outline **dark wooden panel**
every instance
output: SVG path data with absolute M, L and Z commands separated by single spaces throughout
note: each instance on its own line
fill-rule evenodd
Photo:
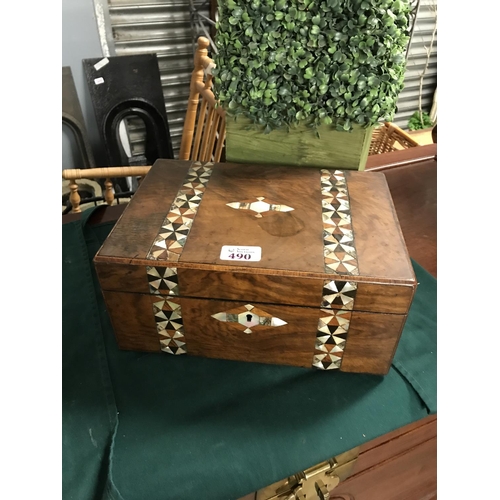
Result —
M 436 414 L 425 418 L 386 434 L 376 439 L 363 444 L 360 448 L 360 454 L 351 475 L 354 476 L 375 466 L 380 463 L 398 456 L 415 447 L 437 436 L 437 427 Z
M 236 323 L 221 322 L 210 316 L 214 314 L 227 311 L 248 304 L 248 302 L 235 302 L 191 299 L 183 298 L 181 304 L 185 336 L 188 354 L 198 356 L 264 363 L 310 367 L 312 363 L 319 313 L 317 309 L 287 306 L 259 305 L 264 311 L 287 322 L 287 325 L 276 327 L 252 327 L 252 333 L 246 334 Z
M 399 455 L 388 460 L 378 462 L 372 467 L 347 479 L 331 492 L 330 500 L 430 500 L 436 498 L 437 484 L 437 438 L 434 437 L 412 448 L 407 449 Z
M 388 371 L 406 319 L 406 315 L 386 314 L 353 311 L 349 328 L 341 369 L 343 371 L 349 372 L 368 373 L 385 375 Z
M 124 350 L 160 352 L 160 344 L 151 303 L 150 295 L 146 295 L 106 291 L 103 293 L 106 305 L 112 324 L 119 348 Z
M 369 156 L 366 171 L 382 171 L 386 176 L 410 256 L 437 278 L 437 144 L 432 144 L 390 153 Z
M 103 290 L 149 293 L 149 288 L 146 270 L 146 266 L 140 265 L 141 266 L 96 261 L 95 266 L 100 285 Z
M 403 237 L 384 175 L 376 172 L 369 173 L 363 172 L 346 172 L 346 177 L 348 184 L 356 249 L 360 274 L 367 276 L 393 281 L 414 279 L 414 274 Z
M 258 246 L 262 247 L 262 258 L 260 262 L 245 262 L 245 267 L 322 273 L 324 269 L 323 246 L 323 233 L 320 176 L 318 169 L 293 169 L 285 167 L 266 167 L 251 165 L 221 164 L 216 166 L 209 182 L 197 215 L 180 260 L 182 262 L 194 262 L 208 264 L 221 264 L 226 266 L 241 265 L 241 263 L 219 260 L 221 249 L 223 245 Z M 265 212 L 262 218 L 257 218 L 255 212 L 231 208 L 225 205 L 232 202 L 253 201 L 258 197 L 263 197 L 272 202 L 293 207 L 293 212 Z
M 168 160 L 157 160 L 148 173 L 99 252 L 99 259 L 106 256 L 119 257 L 130 259 L 144 259 L 157 235 L 174 198 L 182 184 L 188 169 L 192 162 Z
M 365 170 L 370 171 L 385 170 L 394 168 L 398 168 L 402 166 L 409 165 L 428 160 L 435 160 L 437 157 L 437 144 L 430 144 L 397 151 L 374 155 L 369 156 L 367 162 Z
M 433 276 L 437 277 L 437 163 L 434 159 L 419 163 L 390 169 L 384 171 L 394 202 L 403 234 L 411 256 L 416 261 L 430 272 Z

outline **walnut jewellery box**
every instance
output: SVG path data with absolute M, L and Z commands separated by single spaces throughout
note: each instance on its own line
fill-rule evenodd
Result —
M 147 351 L 306 367 L 314 369 L 379 374 L 387 374 L 397 346 L 417 284 L 384 175 L 380 173 L 168 160 L 157 160 L 94 259 L 95 266 L 119 347 L 126 350 Z

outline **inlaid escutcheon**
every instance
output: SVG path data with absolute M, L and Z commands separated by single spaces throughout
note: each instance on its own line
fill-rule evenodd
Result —
M 230 311 L 238 307 L 243 308 L 249 303 L 181 298 L 184 324 L 184 332 L 189 355 L 264 363 L 301 366 L 310 368 L 316 336 L 316 329 L 318 321 L 318 310 L 311 308 L 262 304 L 257 306 L 272 317 L 278 318 L 285 323 L 277 327 L 263 325 L 252 329 L 252 334 L 245 334 L 243 325 L 236 325 L 230 322 L 223 322 L 213 317 L 223 311 Z

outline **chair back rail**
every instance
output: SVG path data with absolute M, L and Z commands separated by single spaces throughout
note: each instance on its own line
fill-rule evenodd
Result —
M 218 104 L 212 90 L 213 84 L 211 70 L 214 66 L 213 60 L 208 55 L 209 40 L 204 37 L 198 37 L 198 47 L 195 54 L 194 69 L 191 76 L 190 93 L 179 155 L 179 160 L 210 161 L 220 161 L 223 146 L 225 139 L 225 111 Z
M 152 166 L 126 166 L 124 167 L 108 167 L 84 169 L 67 169 L 62 171 L 62 178 L 70 181 L 69 187 L 70 191 L 69 199 L 72 207 L 71 213 L 81 213 L 81 207 L 80 209 L 81 198 L 78 192 L 78 185 L 75 180 L 84 179 L 105 178 L 105 183 L 104 199 L 108 205 L 112 205 L 115 197 L 111 178 L 130 177 L 138 177 L 142 179 L 149 171 Z

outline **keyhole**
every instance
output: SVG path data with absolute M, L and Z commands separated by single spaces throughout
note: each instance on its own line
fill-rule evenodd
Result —
M 247 314 L 246 317 L 247 318 L 247 322 L 251 322 L 252 318 L 252 315 L 251 314 Z

